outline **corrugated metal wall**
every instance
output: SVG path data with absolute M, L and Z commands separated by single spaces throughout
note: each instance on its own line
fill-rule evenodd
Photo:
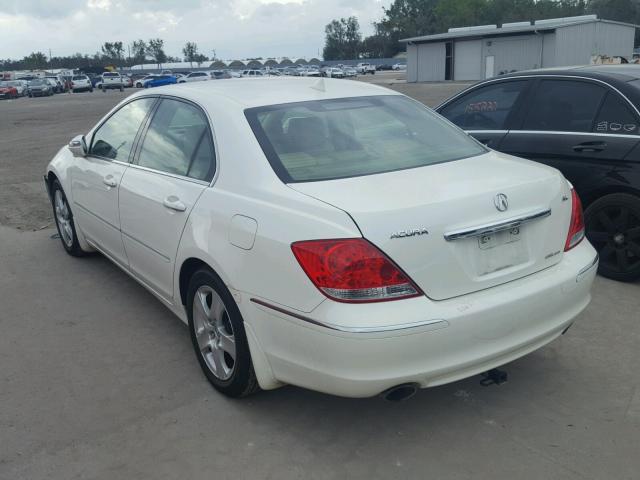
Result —
M 558 28 L 556 32 L 556 66 L 577 65 L 590 63 L 592 55 L 622 56 L 631 59 L 633 51 L 635 29 L 629 26 L 596 22 L 592 23 Z
M 445 81 L 445 42 L 417 44 L 417 81 L 425 82 L 426 81 Z
M 551 33 L 543 33 L 543 56 L 542 67 L 552 67 L 556 65 L 555 61 L 556 57 L 556 39 L 555 32 Z
M 585 64 L 589 64 L 592 52 L 594 48 L 594 43 L 596 23 L 589 23 L 559 28 L 556 31 L 556 53 L 555 66 L 565 66 Z
M 415 45 L 407 44 L 407 82 L 415 82 L 419 81 L 417 74 L 417 54 L 418 46 L 414 44 Z
M 483 71 L 482 40 L 471 40 L 469 41 L 456 41 L 454 44 L 454 80 L 479 80 L 483 78 Z
M 483 59 L 491 55 L 495 56 L 495 66 L 494 71 L 497 76 L 502 72 L 509 72 L 513 70 L 519 71 L 529 69 L 540 68 L 542 61 L 542 35 L 522 35 L 513 37 L 484 39 L 483 44 Z
M 630 60 L 632 59 L 635 33 L 635 27 L 597 22 L 596 27 L 596 37 L 595 54 L 605 54 L 611 56 L 622 56 Z

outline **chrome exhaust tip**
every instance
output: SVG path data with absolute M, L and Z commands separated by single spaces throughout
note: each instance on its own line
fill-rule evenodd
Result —
M 414 383 L 408 383 L 395 386 L 381 393 L 380 396 L 385 400 L 391 402 L 399 402 L 407 400 L 412 397 L 417 393 L 419 386 Z

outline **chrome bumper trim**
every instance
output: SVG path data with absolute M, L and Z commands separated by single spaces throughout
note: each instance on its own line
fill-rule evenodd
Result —
M 254 303 L 292 317 L 314 325 L 336 331 L 347 333 L 379 333 L 401 331 L 409 329 L 438 324 L 442 324 L 443 327 L 448 325 L 447 320 L 437 319 L 427 320 L 419 322 L 386 326 L 370 327 L 352 327 L 344 326 L 318 321 L 305 316 L 271 304 L 255 298 L 249 300 Z
M 458 230 L 446 233 L 444 235 L 445 240 L 452 241 L 460 239 L 480 236 L 514 228 L 531 221 L 538 219 L 547 217 L 551 215 L 551 209 L 546 209 L 522 216 L 502 221 L 496 223 L 477 226 Z
M 580 270 L 576 276 L 576 282 L 580 282 L 581 281 L 583 276 L 595 266 L 597 266 L 599 261 L 599 254 L 596 254 L 596 255 L 592 261 L 586 266 Z

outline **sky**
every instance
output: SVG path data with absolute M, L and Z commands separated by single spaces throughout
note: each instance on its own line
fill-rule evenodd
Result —
M 69 55 L 77 52 L 92 54 L 106 41 L 121 41 L 126 45 L 137 39 L 163 38 L 167 55 L 182 57 L 182 48 L 187 41 L 196 42 L 200 52 L 210 57 L 215 49 L 218 58 L 225 60 L 258 57 L 316 57 L 321 55 L 324 42 L 324 28 L 332 19 L 354 15 L 358 18 L 364 36 L 372 33 L 372 22 L 380 19 L 383 14 L 382 7 L 390 4 L 392 0 L 0 0 L 0 58 L 19 59 L 34 51 L 41 51 L 48 55 L 50 49 L 53 56 Z

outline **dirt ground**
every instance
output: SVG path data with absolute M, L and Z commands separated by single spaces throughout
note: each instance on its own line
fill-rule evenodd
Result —
M 24 231 L 41 229 L 53 225 L 51 209 L 47 200 L 42 178 L 47 164 L 59 149 L 75 136 L 86 132 L 119 101 L 133 93 L 136 89 L 127 89 L 123 94 L 113 89 L 103 93 L 97 89 L 93 93 L 61 94 L 50 97 L 28 98 L 0 101 L 0 224 Z M 436 105 L 467 85 L 458 83 L 428 84 L 405 84 L 403 72 L 383 72 L 360 78 L 365 81 L 382 85 L 404 93 L 430 106 Z

